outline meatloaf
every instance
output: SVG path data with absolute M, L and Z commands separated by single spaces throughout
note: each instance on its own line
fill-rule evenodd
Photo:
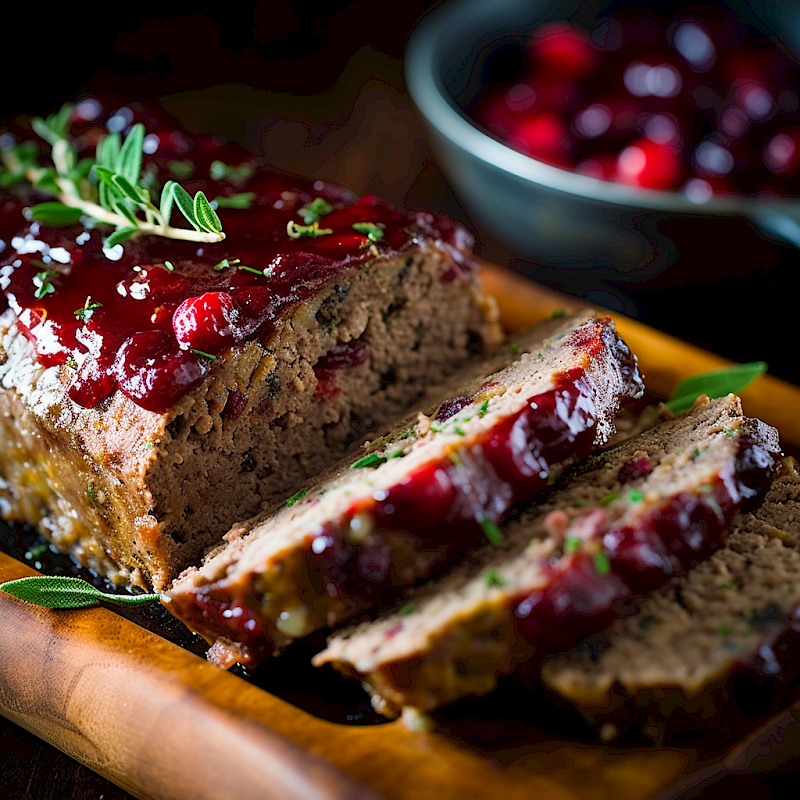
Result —
M 223 665 L 235 661 L 252 664 L 299 637 L 343 621 L 371 607 L 388 604 L 413 585 L 438 574 L 470 549 L 500 536 L 497 524 L 514 504 L 539 492 L 558 471 L 608 439 L 621 401 L 641 396 L 643 388 L 634 357 L 615 332 L 613 321 L 586 311 L 554 319 L 517 337 L 495 357 L 469 367 L 439 391 L 439 400 L 423 414 L 411 417 L 367 447 L 357 459 L 348 459 L 275 511 L 231 531 L 228 546 L 208 559 L 200 569 L 189 569 L 168 591 L 164 602 L 171 611 L 213 644 L 210 657 Z
M 748 723 L 795 697 L 800 673 L 800 648 L 797 640 L 800 603 L 800 473 L 794 459 L 786 459 L 760 506 L 749 512 L 736 514 L 724 547 L 682 577 L 673 580 L 644 602 L 637 614 L 612 625 L 605 633 L 587 638 L 580 646 L 544 660 L 540 676 L 547 689 L 573 705 L 604 739 L 636 730 L 658 740 L 687 738 L 691 735 L 737 737 Z
M 110 228 L 77 224 L 55 227 L 24 220 L 25 205 L 40 199 L 4 192 L 0 271 L 0 508 L 3 518 L 33 524 L 60 549 L 112 580 L 160 590 L 220 539 L 235 521 L 255 515 L 268 501 L 288 494 L 419 398 L 426 388 L 473 354 L 496 347 L 501 336 L 494 303 L 479 288 L 469 235 L 457 223 L 423 212 L 403 212 L 370 196 L 359 198 L 341 187 L 275 173 L 230 145 L 164 128 L 159 120 L 145 141 L 149 157 L 144 178 L 175 176 L 188 168 L 193 175 L 183 182 L 191 194 L 201 190 L 216 204 L 226 239 L 207 245 L 143 235 L 108 248 L 103 244 Z M 79 150 L 112 127 L 137 122 L 132 106 L 82 124 Z
M 545 503 L 525 505 L 503 528 L 503 547 L 486 548 L 441 582 L 426 586 L 409 605 L 334 635 L 314 663 L 330 665 L 364 682 L 378 711 L 390 716 L 405 708 L 427 711 L 466 695 L 487 693 L 501 676 L 526 669 L 547 652 L 570 644 L 633 610 L 637 599 L 719 547 L 731 518 L 742 502 L 757 495 L 772 474 L 778 447 L 775 429 L 743 416 L 739 399 L 732 395 L 719 400 L 699 399 L 689 413 L 670 419 L 605 452 L 593 455 L 563 477 Z

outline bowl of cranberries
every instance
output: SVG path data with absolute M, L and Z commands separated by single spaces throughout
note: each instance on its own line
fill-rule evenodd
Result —
M 420 22 L 409 40 L 406 56 L 406 82 L 442 170 L 469 216 L 489 234 L 523 258 L 563 278 L 563 288 L 574 291 L 590 277 L 593 284 L 613 283 L 623 288 L 656 287 L 721 277 L 697 267 L 720 261 L 706 245 L 730 237 L 730 225 L 741 226 L 747 241 L 778 239 L 800 245 L 800 69 L 789 33 L 799 30 L 800 10 L 797 3 L 709 3 L 687 6 L 671 3 L 576 5 L 498 0 L 464 0 L 440 5 Z M 725 271 L 743 250 L 739 246 L 725 259 Z

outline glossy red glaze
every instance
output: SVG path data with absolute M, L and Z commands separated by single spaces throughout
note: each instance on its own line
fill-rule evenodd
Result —
M 256 338 L 266 342 L 279 324 L 322 284 L 343 271 L 368 262 L 377 253 L 403 253 L 417 235 L 431 236 L 454 254 L 454 266 L 444 279 L 453 279 L 475 267 L 466 253 L 470 239 L 456 223 L 430 214 L 400 211 L 371 196 L 360 198 L 340 187 L 272 172 L 243 150 L 212 137 L 190 137 L 157 109 L 134 102 L 112 111 L 90 98 L 77 104 L 75 113 L 76 149 L 87 153 L 110 127 L 144 121 L 149 131 L 144 162 L 157 165 L 161 178 L 177 177 L 177 160 L 193 174 L 178 181 L 193 194 L 202 189 L 211 200 L 252 192 L 255 198 L 249 208 L 218 207 L 226 239 L 218 244 L 199 244 L 142 236 L 106 252 L 102 245 L 109 228 L 51 227 L 23 221 L 21 200 L 0 194 L 0 273 L 3 277 L 2 303 L 15 311 L 20 329 L 34 345 L 39 362 L 45 366 L 66 365 L 74 370 L 68 393 L 76 404 L 92 407 L 119 388 L 138 405 L 161 413 L 202 380 L 213 359 L 233 343 Z M 319 197 L 334 208 L 320 219 L 320 228 L 333 231 L 317 237 L 288 235 L 287 224 L 305 225 L 303 209 Z M 352 226 L 363 221 L 375 224 L 383 234 L 375 243 Z M 189 226 L 175 213 L 172 224 Z M 235 169 L 219 169 L 218 161 Z
M 800 124 L 800 101 L 797 64 L 772 39 L 748 30 L 741 20 L 713 6 L 696 6 L 665 17 L 654 11 L 636 14 L 622 7 L 599 21 L 590 32 L 570 21 L 540 23 L 520 45 L 526 65 L 503 85 L 493 84 L 471 109 L 475 119 L 494 135 L 531 157 L 597 178 L 658 190 L 682 189 L 697 203 L 719 192 L 794 194 L 800 189 L 800 177 L 795 134 L 780 135 L 786 127 Z M 728 153 L 707 148 L 710 142 Z
M 583 635 L 598 631 L 621 615 L 634 612 L 640 599 L 722 546 L 724 535 L 736 510 L 763 491 L 775 469 L 778 455 L 748 435 L 742 435 L 735 467 L 701 492 L 679 492 L 652 506 L 633 523 L 623 526 L 608 525 L 599 511 L 592 535 L 591 544 L 598 547 L 599 562 L 590 548 L 564 555 L 561 560 L 548 566 L 549 577 L 546 587 L 518 600 L 514 608 L 519 632 L 541 652 L 573 644 Z

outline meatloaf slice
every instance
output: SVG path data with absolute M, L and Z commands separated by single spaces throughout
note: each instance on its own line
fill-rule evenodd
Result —
M 464 696 L 489 692 L 500 677 L 530 665 L 549 650 L 566 646 L 631 610 L 636 599 L 718 547 L 735 509 L 746 499 L 756 495 L 771 474 L 778 445 L 776 431 L 742 415 L 739 399 L 732 396 L 712 402 L 703 397 L 686 415 L 669 419 L 618 446 L 592 456 L 564 477 L 543 505 L 526 505 L 504 528 L 503 548 L 484 548 L 477 557 L 436 585 L 427 585 L 411 605 L 335 635 L 314 663 L 331 664 L 345 674 L 360 678 L 372 694 L 374 706 L 389 716 L 406 707 L 427 711 Z
M 643 389 L 634 358 L 614 330 L 613 321 L 584 312 L 547 322 L 513 340 L 503 352 L 480 365 L 473 365 L 440 390 L 439 400 L 424 413 L 406 420 L 392 432 L 371 443 L 359 458 L 346 461 L 309 489 L 301 489 L 284 507 L 231 531 L 229 546 L 180 578 L 165 595 L 166 606 L 214 645 L 210 656 L 221 664 L 238 660 L 251 665 L 296 638 L 347 619 L 371 606 L 389 603 L 409 587 L 436 574 L 476 545 L 498 536 L 497 523 L 516 502 L 541 490 L 553 474 L 606 440 L 613 429 L 613 419 L 622 399 L 639 397 Z
M 541 681 L 551 691 L 575 706 L 579 713 L 606 738 L 635 728 L 656 739 L 677 738 L 699 729 L 736 737 L 755 716 L 775 709 L 797 689 L 800 649 L 797 642 L 800 601 L 800 473 L 794 459 L 786 459 L 759 508 L 735 516 L 724 547 L 684 576 L 671 581 L 644 602 L 637 614 L 614 624 L 605 632 L 588 638 L 579 646 L 545 660 L 541 668 Z
M 480 289 L 469 235 L 455 222 L 423 212 L 403 212 L 372 197 L 358 198 L 343 188 L 275 173 L 208 136 L 192 139 L 157 122 L 146 144 L 160 177 L 193 153 L 188 190 L 214 198 L 226 239 L 202 245 L 145 235 L 106 247 L 110 227 L 75 224 L 56 228 L 32 221 L 0 241 L 0 510 L 4 518 L 33 524 L 60 549 L 113 580 L 161 590 L 239 520 L 257 514 L 265 503 L 292 490 L 419 399 L 425 389 L 474 353 L 497 345 L 502 337 L 494 304 Z M 9 231 L 28 199 L 0 196 Z M 84 144 L 108 133 L 99 122 L 79 138 Z M 115 114 L 116 125 L 131 115 Z

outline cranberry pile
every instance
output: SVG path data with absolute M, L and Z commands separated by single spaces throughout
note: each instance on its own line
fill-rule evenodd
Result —
M 523 46 L 523 67 L 511 77 L 486 87 L 471 113 L 482 126 L 514 148 L 541 161 L 601 179 L 653 189 L 681 190 L 697 202 L 719 193 L 791 194 L 800 189 L 800 114 L 798 110 L 800 68 L 774 40 L 752 32 L 731 13 L 711 6 L 694 6 L 666 17 L 644 10 L 619 11 L 600 20 L 590 31 L 568 20 L 543 23 L 530 32 Z

